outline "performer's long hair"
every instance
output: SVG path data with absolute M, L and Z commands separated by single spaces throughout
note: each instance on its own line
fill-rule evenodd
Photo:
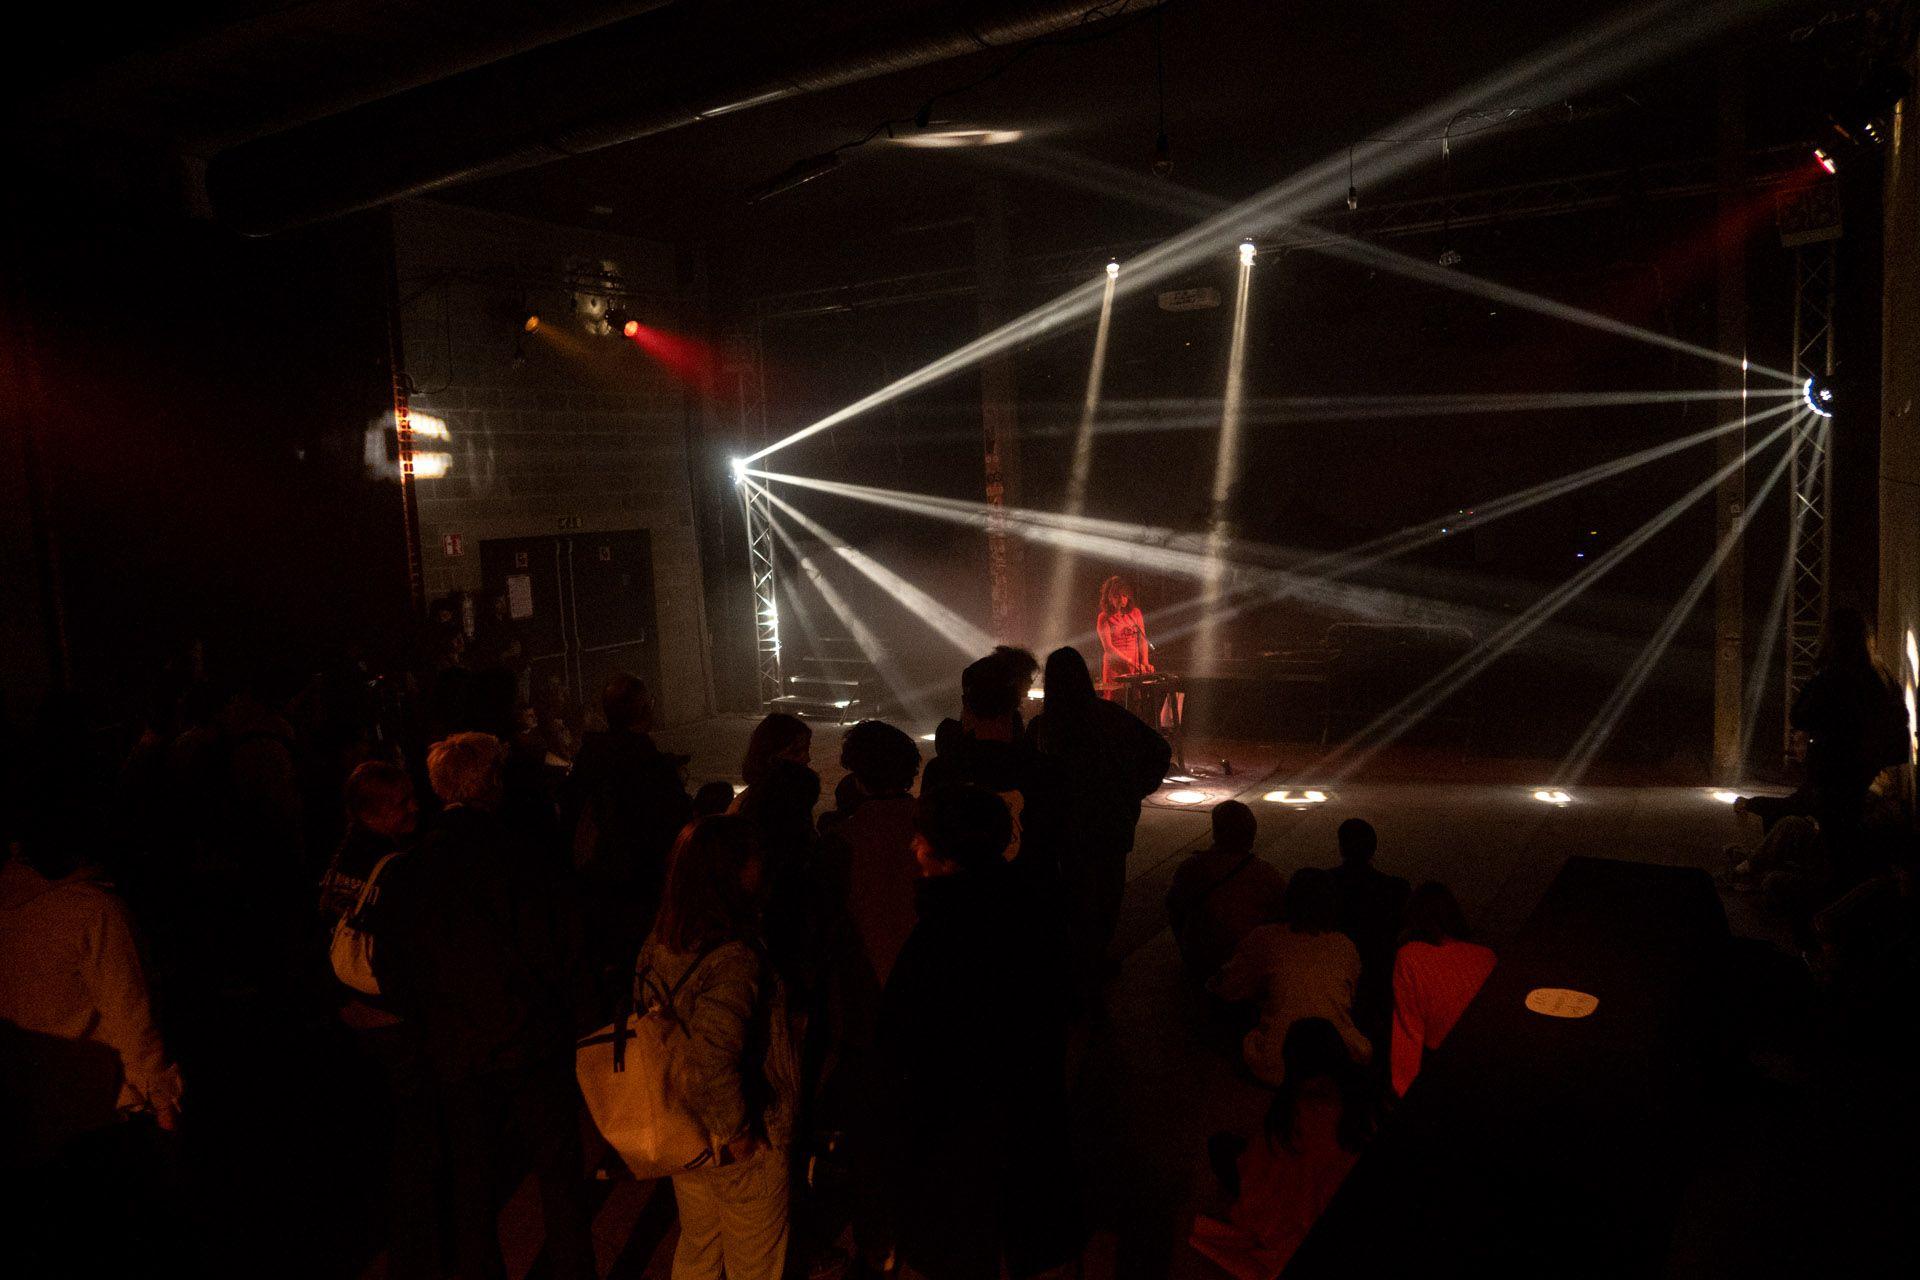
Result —
M 1100 616 L 1105 617 L 1113 616 L 1119 611 L 1115 600 L 1121 595 L 1127 596 L 1134 606 L 1138 603 L 1130 583 L 1119 574 L 1109 576 L 1102 585 L 1100 592 Z

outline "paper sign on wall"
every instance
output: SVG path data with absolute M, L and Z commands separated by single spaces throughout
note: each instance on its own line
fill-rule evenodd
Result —
M 529 618 L 534 614 L 533 597 L 530 575 L 512 575 L 507 577 L 506 583 L 510 617 L 515 620 Z

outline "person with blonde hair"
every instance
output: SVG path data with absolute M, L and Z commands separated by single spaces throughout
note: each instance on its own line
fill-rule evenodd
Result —
M 495 1280 L 506 1275 L 498 1240 L 499 1192 L 517 1168 L 513 1153 L 531 1167 L 539 1186 L 550 1275 L 587 1280 L 595 1275 L 573 1068 L 574 1036 L 593 1016 L 594 990 L 579 931 L 534 852 L 521 845 L 498 817 L 504 744 L 487 733 L 458 733 L 433 744 L 428 753 L 428 779 L 444 807 L 435 828 L 410 855 L 393 863 L 382 882 L 380 944 L 372 952 L 375 976 L 417 1049 L 443 1130 L 451 1189 L 452 1255 L 448 1271 L 466 1277 Z

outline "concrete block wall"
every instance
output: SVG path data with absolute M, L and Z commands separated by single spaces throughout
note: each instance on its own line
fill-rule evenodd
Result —
M 583 263 L 614 263 L 642 321 L 671 323 L 674 261 L 667 247 L 425 201 L 400 205 L 394 213 L 405 364 L 414 386 L 413 410 L 446 421 L 448 441 L 418 440 L 416 448 L 450 453 L 448 474 L 418 483 L 423 569 L 428 596 L 481 587 L 480 543 L 487 539 L 642 529 L 651 533 L 662 688 L 655 693 L 662 723 L 681 723 L 712 714 L 712 681 L 686 446 L 689 402 L 682 387 L 624 338 L 588 335 L 574 318 L 570 274 Z M 542 315 L 540 332 L 522 334 L 523 303 Z M 458 535 L 460 555 L 447 555 L 447 536 Z

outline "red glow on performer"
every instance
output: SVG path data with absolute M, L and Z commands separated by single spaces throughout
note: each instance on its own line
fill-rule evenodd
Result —
M 1145 633 L 1143 612 L 1135 601 L 1131 585 L 1121 576 L 1113 575 L 1102 584 L 1096 628 L 1102 647 L 1102 685 L 1109 685 L 1120 677 L 1154 672 L 1150 648 Z

